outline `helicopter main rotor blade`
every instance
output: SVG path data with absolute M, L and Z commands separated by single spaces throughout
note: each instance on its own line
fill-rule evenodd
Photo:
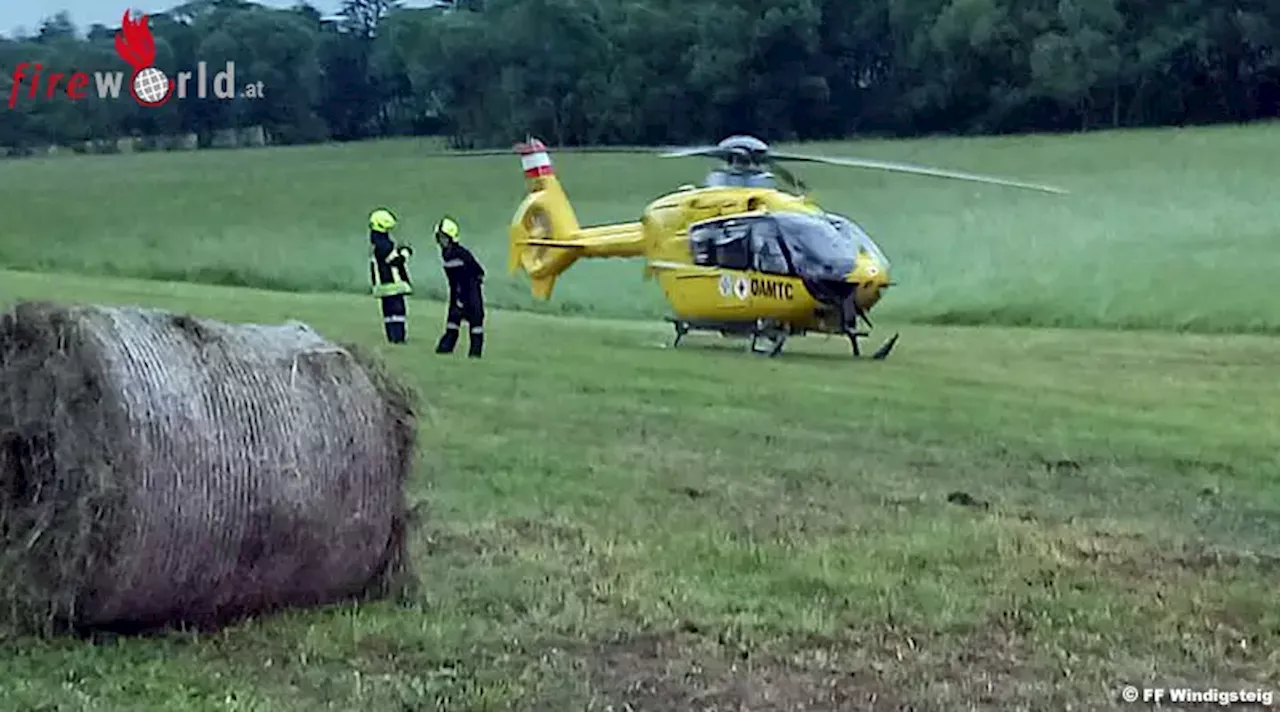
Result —
M 834 158 L 785 153 L 771 153 L 770 158 L 774 160 L 784 160 L 816 163 L 840 166 L 875 169 L 994 184 L 1027 189 L 1056 194 L 1068 194 L 1067 190 L 1051 186 L 1003 178 L 909 164 L 868 159 Z
M 508 156 L 512 154 L 511 149 L 458 149 L 456 150 L 446 150 L 430 152 L 422 154 L 427 157 L 449 157 L 462 158 L 477 157 L 496 156 L 503 155 Z
M 669 150 L 660 154 L 660 157 L 667 158 L 702 156 L 722 157 L 729 152 L 719 146 L 696 146 Z
M 556 155 L 565 154 L 612 154 L 645 155 L 651 156 L 660 149 L 648 147 L 614 146 L 558 146 L 547 148 L 548 152 Z M 509 156 L 513 153 L 511 147 L 504 148 L 446 149 L 431 151 L 419 155 L 431 158 L 465 158 L 495 156 Z M 673 146 L 670 150 L 676 150 Z

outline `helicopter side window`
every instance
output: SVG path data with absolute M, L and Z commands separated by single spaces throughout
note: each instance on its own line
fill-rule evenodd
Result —
M 772 220 L 765 217 L 756 221 L 752 227 L 752 252 L 754 253 L 756 269 L 762 272 L 783 275 L 792 274 L 789 258 L 780 240 L 780 234 L 777 224 Z
M 716 263 L 716 245 L 723 232 L 721 224 L 697 226 L 690 231 L 690 241 L 694 264 L 713 267 Z
M 726 225 L 716 247 L 716 265 L 725 268 L 739 270 L 749 269 L 751 265 L 751 258 L 749 240 L 751 229 L 750 225 L 738 222 L 734 222 Z

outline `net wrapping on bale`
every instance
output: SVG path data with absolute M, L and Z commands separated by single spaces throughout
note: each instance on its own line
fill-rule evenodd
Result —
M 24 303 L 0 317 L 0 594 L 9 622 L 25 628 L 37 623 L 84 628 L 145 628 L 182 623 L 213 626 L 253 613 L 384 593 L 410 575 L 404 554 L 406 517 L 405 482 L 415 459 L 415 396 L 360 350 L 331 343 L 304 324 L 234 325 L 147 309 Z

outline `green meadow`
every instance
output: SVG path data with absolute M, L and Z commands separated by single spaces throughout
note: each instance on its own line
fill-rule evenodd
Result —
M 855 219 L 874 236 L 893 262 L 896 289 L 879 310 L 884 318 L 933 323 L 1121 327 L 1270 332 L 1280 329 L 1280 311 L 1270 293 L 1280 261 L 1273 237 L 1280 213 L 1271 194 L 1280 124 L 1258 126 L 1041 137 L 987 138 L 812 145 L 800 147 L 809 152 L 900 160 L 1056 184 L 1073 192 L 1069 197 L 908 175 L 821 166 L 797 166 L 824 206 Z M 505 276 L 506 228 L 525 188 L 517 156 L 431 157 L 440 151 L 432 141 L 390 141 L 364 144 L 232 152 L 180 153 L 13 162 L 0 167 L 6 185 L 0 263 L 19 269 L 53 270 L 307 291 L 363 291 L 366 279 L 366 217 L 372 206 L 389 205 L 404 219 L 400 236 L 431 251 L 430 227 L 445 212 L 457 218 L 478 254 L 490 267 L 489 298 L 496 306 L 618 318 L 661 315 L 666 307 L 657 290 L 641 281 L 639 263 L 621 260 L 579 264 L 562 278 L 551 304 L 536 303 L 519 280 Z M 648 155 L 552 153 L 558 172 L 583 223 L 635 220 L 648 202 L 684 182 L 698 182 L 713 163 L 702 159 L 662 159 Z M 417 261 L 426 297 L 440 292 L 437 266 L 429 253 Z
M 800 171 L 826 206 L 859 220 L 892 258 L 896 285 L 875 315 L 880 334 L 903 333 L 887 362 L 852 361 L 842 339 L 793 339 L 780 359 L 750 357 L 740 342 L 696 334 L 672 350 L 659 295 L 634 262 L 581 263 L 564 275 L 550 303 L 534 303 L 520 278 L 505 275 L 505 227 L 524 189 L 517 156 L 435 157 L 428 142 L 0 162 L 0 305 L 24 299 L 147 305 L 239 322 L 306 321 L 330 338 L 371 344 L 422 395 L 421 448 L 409 493 L 428 513 L 409 544 L 422 587 L 409 599 L 274 614 L 213 633 L 89 641 L 0 635 L 0 710 L 658 710 L 1122 710 L 1121 686 L 1276 691 L 1280 619 L 1273 602 L 1280 579 L 1280 340 L 1280 303 L 1274 296 L 1279 209 L 1269 194 L 1280 125 L 1258 127 L 805 146 L 804 151 L 903 160 L 1058 184 L 1073 194 L 1054 196 L 933 179 L 821 167 Z M 644 203 L 711 167 L 702 161 L 567 152 L 552 157 L 583 222 L 635 219 Z M 451 213 L 490 272 L 487 358 L 440 358 L 431 352 L 443 320 L 441 272 L 429 230 L 440 214 Z M 379 204 L 399 211 L 402 238 L 417 245 L 408 345 L 384 346 L 376 303 L 366 292 L 366 215 Z

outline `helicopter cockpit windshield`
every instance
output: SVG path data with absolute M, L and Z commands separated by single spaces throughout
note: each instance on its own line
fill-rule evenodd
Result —
M 876 260 L 882 269 L 889 269 L 890 262 L 871 237 L 858 225 L 844 216 L 828 213 L 827 216 L 841 234 L 854 242 L 858 249 L 866 252 Z
M 825 215 L 794 212 L 779 212 L 771 214 L 790 253 L 795 272 L 801 277 L 818 280 L 842 280 L 854 267 L 858 252 L 864 251 L 887 268 L 887 262 L 879 249 L 867 234 L 846 217 L 830 214 Z

